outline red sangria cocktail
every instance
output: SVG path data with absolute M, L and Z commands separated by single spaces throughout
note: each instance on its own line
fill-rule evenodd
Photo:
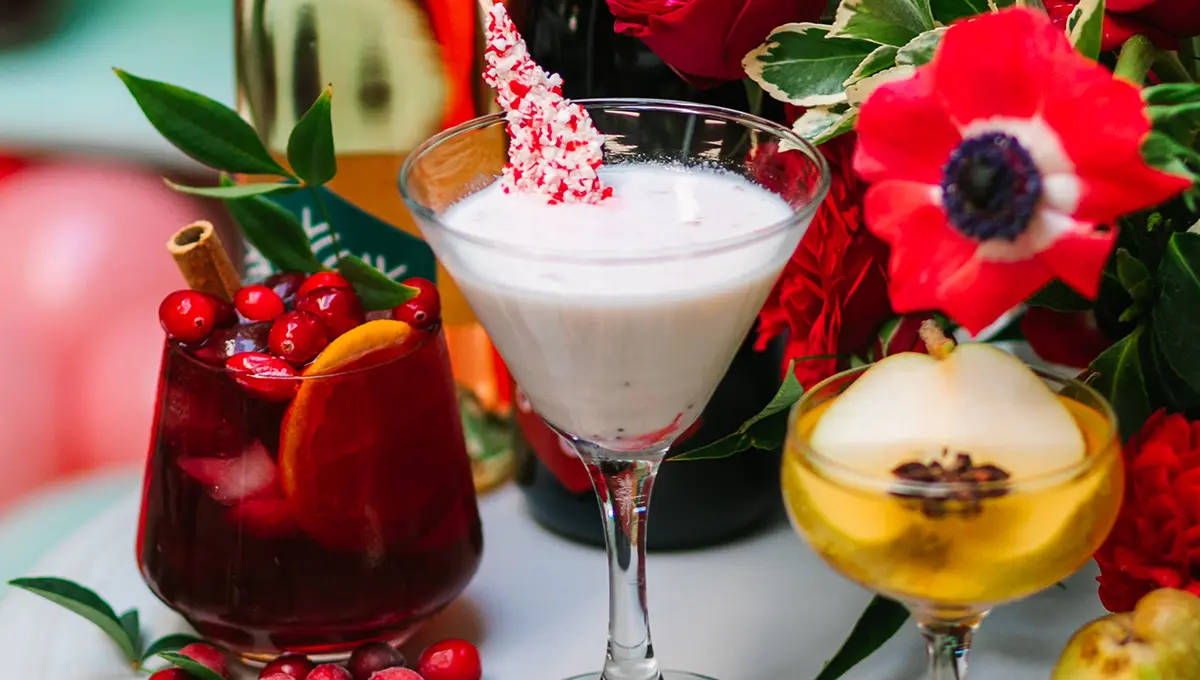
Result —
M 284 273 L 238 291 L 232 305 L 213 295 L 191 290 L 171 294 L 159 311 L 168 339 L 163 356 L 137 549 L 140 569 L 151 589 L 206 637 L 250 659 L 267 659 L 285 651 L 339 657 L 366 640 L 399 641 L 463 591 L 478 566 L 483 543 L 474 489 L 434 288 L 428 282 L 409 280 L 423 291 L 403 308 L 365 315 L 353 290 L 334 272 L 311 275 Z

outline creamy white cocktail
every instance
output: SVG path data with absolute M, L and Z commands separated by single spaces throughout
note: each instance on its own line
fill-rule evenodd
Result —
M 643 447 L 690 425 L 705 406 L 799 237 L 798 230 L 782 232 L 749 245 L 720 249 L 721 245 L 790 220 L 795 212 L 783 199 L 739 176 L 722 171 L 655 164 L 606 165 L 600 176 L 615 192 L 600 204 L 548 204 L 540 196 L 504 192 L 495 184 L 457 203 L 441 216 L 445 225 L 465 238 L 449 239 L 441 255 L 535 409 L 551 424 L 574 435 L 618 450 Z M 703 257 L 678 257 L 684 250 L 714 250 Z M 471 236 L 507 246 L 482 248 Z

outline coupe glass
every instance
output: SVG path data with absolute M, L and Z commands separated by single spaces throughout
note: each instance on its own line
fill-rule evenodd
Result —
M 648 506 L 655 476 L 671 443 L 697 418 L 727 369 L 770 290 L 828 189 L 829 172 L 820 154 L 785 127 L 733 110 L 673 101 L 612 99 L 580 101 L 605 139 L 605 165 L 655 162 L 689 170 L 716 169 L 745 177 L 775 193 L 792 208 L 786 219 L 704 244 L 668 244 L 655 251 L 569 250 L 512 246 L 504 241 L 467 234 L 442 219 L 448 207 L 495 182 L 506 162 L 505 120 L 500 114 L 478 118 L 431 138 L 410 155 L 400 173 L 400 190 L 439 259 L 454 278 L 535 410 L 573 447 L 588 468 L 601 506 L 609 561 L 610 617 L 607 656 L 600 677 L 604 680 L 679 680 L 702 677 L 686 673 L 660 672 L 654 654 L 646 606 L 645 545 Z M 555 286 L 555 279 L 565 268 L 575 285 L 570 295 Z M 676 208 L 678 196 L 664 192 L 664 211 Z M 629 280 L 658 282 L 630 292 Z M 665 413 L 657 430 L 641 426 Z M 746 261 L 753 262 L 753 281 L 745 279 Z M 742 262 L 742 275 L 727 265 Z
M 822 455 L 810 446 L 810 435 L 827 407 L 865 372 L 866 366 L 834 376 L 811 389 L 793 410 L 783 464 L 783 491 L 792 522 L 815 551 L 838 572 L 863 586 L 907 605 L 922 631 L 928 650 L 931 679 L 965 679 L 972 635 L 991 608 L 1036 593 L 1064 579 L 1086 563 L 1112 529 L 1122 499 L 1124 474 L 1113 411 L 1100 395 L 1082 383 L 1035 371 L 1070 411 L 1086 442 L 1084 460 L 1040 476 L 982 483 L 917 482 L 879 477 Z

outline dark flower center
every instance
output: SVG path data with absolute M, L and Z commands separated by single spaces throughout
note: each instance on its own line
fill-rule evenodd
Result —
M 943 169 L 942 189 L 944 206 L 950 221 L 959 232 L 970 238 L 980 241 L 1000 238 L 1011 242 L 1024 232 L 1032 218 L 1043 189 L 1041 176 L 1029 153 L 1016 138 L 1001 132 L 990 132 L 966 139 L 953 151 Z

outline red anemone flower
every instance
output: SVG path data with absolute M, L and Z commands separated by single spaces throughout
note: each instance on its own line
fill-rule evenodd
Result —
M 864 199 L 867 227 L 892 246 L 890 295 L 896 312 L 940 309 L 974 334 L 980 331 L 1056 277 L 1089 298 L 1095 298 L 1103 268 L 1117 236 L 1112 222 L 1121 215 L 1158 204 L 1189 187 L 1189 180 L 1149 167 L 1139 149 L 1151 127 L 1138 88 L 1075 52 L 1064 34 L 1043 14 L 1019 7 L 985 15 L 951 26 L 932 62 L 909 78 L 881 85 L 864 104 L 859 116 L 855 169 L 872 185 Z

